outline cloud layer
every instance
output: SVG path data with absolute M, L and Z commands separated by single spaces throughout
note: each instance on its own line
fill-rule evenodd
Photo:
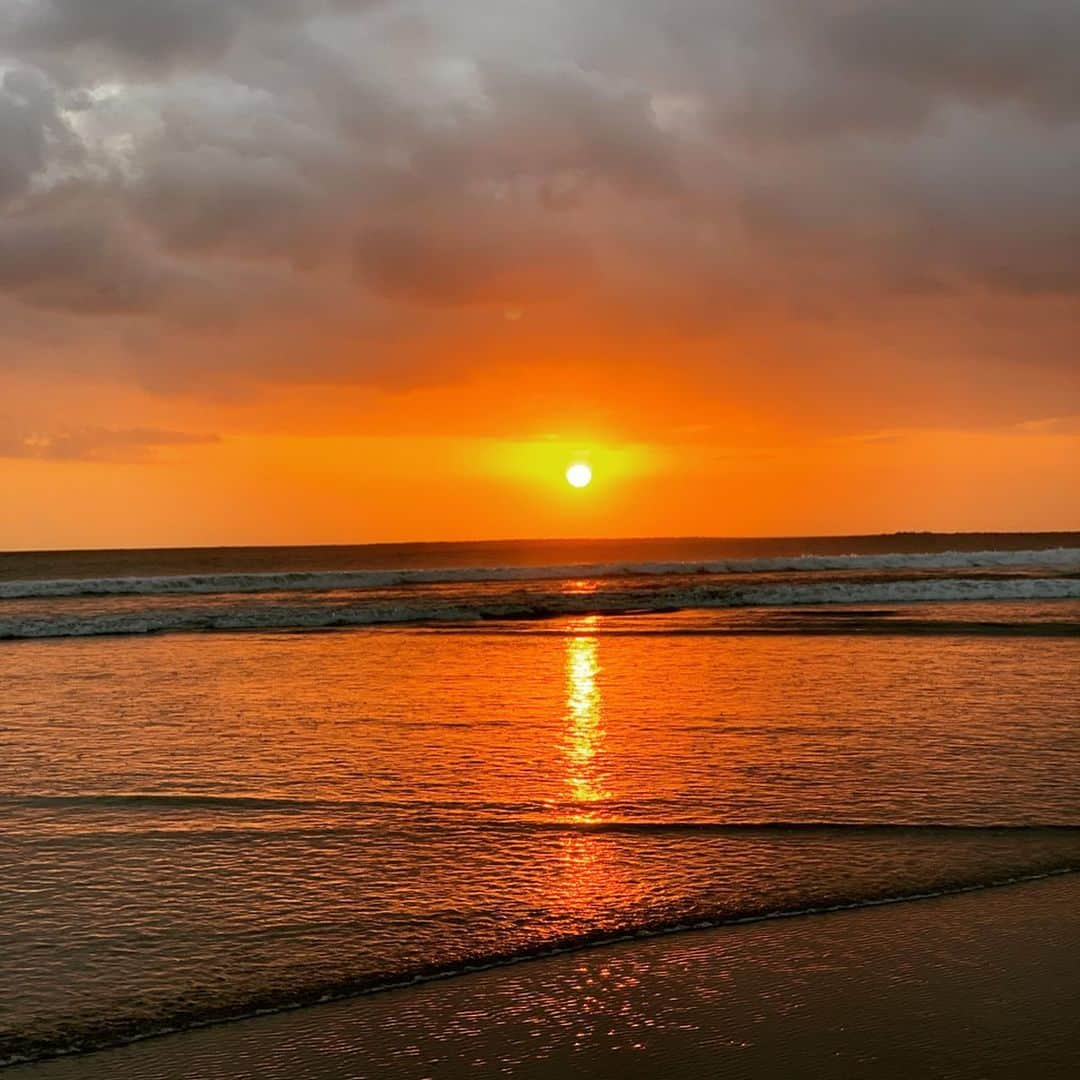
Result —
M 1080 80 L 1080 9 L 1073 0 L 951 0 L 934 6 L 865 0 L 531 0 L 513 5 L 487 0 L 0 0 L 0 371 L 24 367 L 199 396 L 299 383 L 385 387 L 468 380 L 525 366 L 558 367 L 569 349 L 577 365 L 628 366 L 658 379 L 810 395 L 853 385 L 891 423 L 896 401 L 916 412 L 936 379 L 957 420 L 1018 420 L 1075 411 L 1077 316 L 1080 281 Z

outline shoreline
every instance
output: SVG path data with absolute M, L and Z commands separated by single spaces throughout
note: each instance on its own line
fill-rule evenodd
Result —
M 1068 954 L 1072 972 L 1080 936 L 1080 876 L 1065 870 L 1017 880 L 830 908 L 762 915 L 709 927 L 672 927 L 431 975 L 316 1004 L 302 1004 L 168 1033 L 155 1033 L 117 1047 L 6 1066 L 2 1074 L 15 1080 L 68 1080 L 106 1074 L 119 1077 L 214 1076 L 229 1077 L 307 1075 L 322 1078 L 369 1075 L 355 1071 L 357 1054 L 386 1058 L 386 1064 L 371 1075 L 408 1077 L 429 1075 L 423 1071 L 392 1071 L 396 1052 L 388 1033 L 399 1010 L 417 1011 L 403 1034 L 413 1038 L 422 1027 L 430 1044 L 445 1047 L 445 1033 L 440 1031 L 479 992 L 484 999 L 503 998 L 503 1012 L 518 999 L 528 1000 L 552 980 L 614 962 L 634 968 L 680 966 L 689 954 L 704 961 L 698 984 L 686 998 L 692 1003 L 716 973 L 718 954 L 742 952 L 752 975 L 763 940 L 765 957 L 777 960 L 796 946 L 796 956 L 817 950 L 825 963 L 835 950 L 838 924 L 842 922 L 873 952 L 873 939 L 878 939 L 879 960 L 903 964 L 906 947 L 922 948 L 948 925 L 959 940 L 965 919 L 983 932 L 965 940 L 964 968 L 1000 965 L 1002 949 L 992 941 L 1053 910 L 1058 928 L 1072 927 L 1043 959 L 1047 964 Z M 983 998 L 995 999 L 1024 985 L 1031 996 L 1042 991 L 1019 977 L 1015 957 L 1010 968 L 984 975 L 962 996 L 974 1004 L 981 988 Z M 506 1054 L 505 1039 L 512 1031 L 486 1040 L 477 1031 L 441 1065 L 449 1071 L 431 1075 L 466 1075 L 469 1053 Z M 626 1076 L 625 1067 L 639 1058 L 611 1058 L 623 1048 L 575 1042 L 574 1055 L 587 1054 L 591 1075 L 604 1075 L 605 1062 Z M 328 1029 L 341 1033 L 343 1023 L 351 1034 L 340 1054 L 328 1057 L 319 1050 Z M 747 1025 L 753 999 L 726 1001 L 729 1022 Z M 678 1045 L 663 1047 L 668 1075 L 704 1075 L 688 1060 L 688 1072 L 678 1073 Z M 549 1075 L 528 1055 L 515 1063 L 513 1075 Z M 910 1020 L 897 1010 L 895 1039 L 916 1035 Z M 822 985 L 813 996 L 832 993 L 836 1006 L 854 1007 L 835 986 Z M 924 974 L 947 982 L 956 976 L 928 962 Z M 982 1060 L 973 1076 L 1012 1075 L 992 1072 L 994 1061 Z M 1042 1075 L 1055 1075 L 1056 1058 L 1037 1062 Z M 1080 1029 L 1072 1022 L 1071 1051 L 1080 1051 Z M 1045 940 L 1028 941 L 1032 955 L 1047 952 Z M 771 988 L 770 999 L 792 994 L 792 985 Z M 1068 1018 L 1046 1016 L 1049 1028 L 1068 1026 Z M 866 965 L 848 966 L 847 978 L 866 973 Z M 839 1072 L 805 1072 L 801 1075 L 852 1075 Z M 695 1016 L 693 1026 L 700 1029 L 708 1017 Z M 1024 1047 L 1010 1043 L 1012 1058 Z M 685 1003 L 688 1018 L 698 1007 Z M 947 940 L 938 943 L 941 948 L 956 947 Z M 950 1072 L 923 1075 L 970 1075 Z

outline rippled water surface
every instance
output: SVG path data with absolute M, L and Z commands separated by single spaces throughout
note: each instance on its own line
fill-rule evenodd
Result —
M 1080 693 L 1075 603 L 929 606 L 891 612 L 819 612 L 830 632 L 814 633 L 814 615 L 774 615 L 783 631 L 734 634 L 722 615 L 708 612 L 485 625 L 462 632 L 423 628 L 8 642 L 0 651 L 0 894 L 0 1043 L 8 1057 L 122 1039 L 134 1034 L 356 990 L 421 974 L 626 932 L 983 884 L 1080 865 L 1080 752 L 1076 708 Z M 984 628 L 1055 623 L 1051 636 L 955 631 L 958 623 Z M 887 616 L 908 629 L 893 635 L 862 632 Z

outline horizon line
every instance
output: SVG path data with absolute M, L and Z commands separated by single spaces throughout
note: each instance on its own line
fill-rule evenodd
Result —
M 1080 536 L 1080 527 L 1072 529 L 1001 530 L 988 529 L 944 530 L 906 529 L 871 532 L 787 534 L 764 534 L 621 536 L 590 537 L 586 536 L 539 537 L 535 536 L 434 540 L 387 540 L 348 542 L 206 544 L 52 548 L 22 548 L 0 549 L 0 557 L 16 555 L 207 551 L 218 550 L 252 551 L 288 549 L 339 549 L 364 548 L 481 546 L 584 544 L 758 541 L 777 542 L 803 540 L 861 540 L 892 537 L 976 537 L 980 536 L 1043 537 Z

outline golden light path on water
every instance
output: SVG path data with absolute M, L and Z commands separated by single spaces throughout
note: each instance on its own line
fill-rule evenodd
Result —
M 596 805 L 609 797 L 596 759 L 605 739 L 601 698 L 597 682 L 599 670 L 597 637 L 592 633 L 598 617 L 591 616 L 579 620 L 574 626 L 579 632 L 567 639 L 565 662 L 567 726 L 564 747 L 569 795 L 576 808 L 573 820 L 585 822 L 597 820 Z
M 565 765 L 565 782 L 571 808 L 568 819 L 578 825 L 601 821 L 603 804 L 611 798 L 601 761 L 606 735 L 602 697 L 598 682 L 600 672 L 599 643 L 596 632 L 598 616 L 587 616 L 575 621 L 565 647 L 565 726 L 561 749 Z M 587 833 L 568 834 L 563 841 L 562 868 L 555 890 L 571 924 L 608 903 L 620 883 L 596 836 Z

